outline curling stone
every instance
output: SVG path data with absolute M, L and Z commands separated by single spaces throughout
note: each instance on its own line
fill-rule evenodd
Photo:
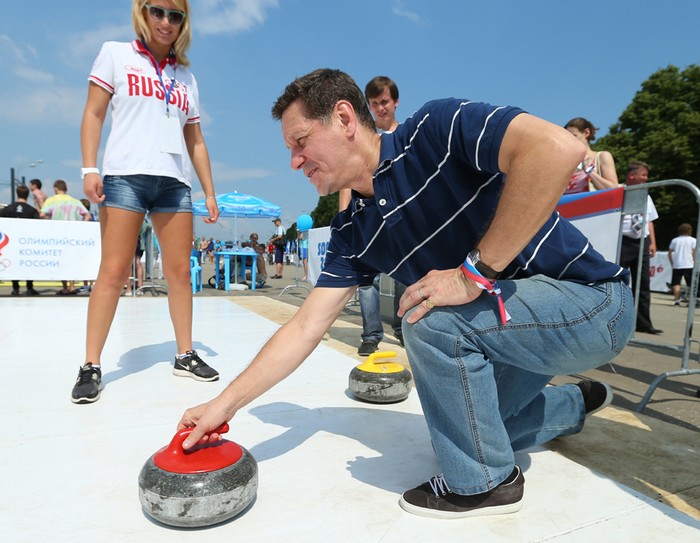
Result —
M 410 372 L 400 364 L 395 362 L 390 362 L 385 359 L 396 357 L 396 352 L 388 351 L 386 352 L 376 352 L 370 355 L 366 361 L 352 369 L 349 376 L 349 387 L 354 396 L 362 400 L 375 403 L 389 403 L 401 401 L 408 397 L 411 390 L 411 382 L 412 378 Z
M 196 446 L 186 452 L 182 447 L 183 442 L 192 430 L 188 428 L 177 432 L 169 445 L 156 452 L 144 465 L 139 476 L 139 498 L 144 511 L 156 520 L 169 525 L 181 527 L 200 527 L 212 525 L 230 519 L 246 508 L 256 495 L 258 481 L 256 461 L 246 449 L 236 443 L 226 440 Z M 229 431 L 228 423 L 214 430 L 220 434 Z

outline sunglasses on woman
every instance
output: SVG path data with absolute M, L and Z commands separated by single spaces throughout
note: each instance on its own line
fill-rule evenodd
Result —
M 145 7 L 148 8 L 149 12 L 151 16 L 158 20 L 162 20 L 166 15 L 170 24 L 178 26 L 182 24 L 186 16 L 186 13 L 178 10 L 172 10 L 163 8 L 158 6 L 154 6 L 149 4 L 145 4 Z

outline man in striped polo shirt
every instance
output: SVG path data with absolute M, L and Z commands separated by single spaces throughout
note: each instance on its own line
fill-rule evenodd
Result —
M 581 431 L 587 416 L 613 401 L 609 386 L 590 380 L 563 386 L 546 386 L 554 375 L 579 373 L 609 362 L 623 349 L 634 328 L 629 272 L 597 254 L 586 238 L 554 210 L 584 152 L 582 144 L 561 128 L 516 109 L 457 99 L 431 101 L 391 133 L 377 134 L 362 92 L 351 78 L 338 70 L 321 69 L 294 80 L 277 100 L 271 113 L 282 123 L 283 140 L 291 152 L 291 167 L 302 171 L 322 196 L 346 188 L 353 189 L 350 206 L 333 220 L 326 261 L 319 280 L 298 313 L 273 336 L 248 367 L 214 401 L 185 411 L 179 427 L 197 426 L 184 444 L 187 449 L 198 441 L 219 438 L 212 430 L 290 373 L 311 353 L 358 286 L 370 284 L 380 271 L 408 285 L 400 304 L 405 344 L 434 449 L 443 472 L 401 496 L 400 506 L 415 514 L 445 519 L 507 513 L 521 509 L 525 479 L 514 458 L 514 451 Z

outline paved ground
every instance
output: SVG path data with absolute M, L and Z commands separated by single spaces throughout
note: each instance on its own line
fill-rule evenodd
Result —
M 678 351 L 668 347 L 681 345 L 683 328 L 687 314 L 686 307 L 674 307 L 668 295 L 652 294 L 652 316 L 655 326 L 665 331 L 659 336 L 638 335 L 636 339 L 657 343 L 653 345 L 630 344 L 613 363 L 586 373 L 586 377 L 604 380 L 614 388 L 616 396 L 612 407 L 604 410 L 587 425 L 587 431 L 565 440 L 556 440 L 549 446 L 577 462 L 700 519 L 700 470 L 696 469 L 700 461 L 700 400 L 696 395 L 700 385 L 700 375 L 674 377 L 661 382 L 642 415 L 635 410 L 656 375 L 681 368 L 681 359 Z M 205 280 L 213 274 L 213 265 L 206 263 L 204 267 L 205 289 L 196 295 L 226 297 L 251 310 L 279 323 L 286 322 L 306 297 L 307 291 L 294 281 L 295 267 L 286 266 L 283 279 L 269 281 L 262 289 L 225 292 L 208 287 Z M 358 306 L 350 303 L 327 336 L 335 348 L 351 356 L 356 356 L 361 320 Z M 380 348 L 397 351 L 399 361 L 406 362 L 405 352 L 391 335 L 391 328 L 385 324 L 385 339 Z M 54 296 L 60 286 L 39 284 L 35 287 L 45 297 Z M 577 381 L 581 375 L 555 377 L 554 384 Z M 698 369 L 698 349 L 696 344 L 688 367 Z M 9 283 L 0 283 L 0 297 L 10 297 Z

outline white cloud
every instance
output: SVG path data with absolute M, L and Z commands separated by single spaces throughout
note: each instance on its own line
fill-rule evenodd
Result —
M 29 123 L 33 122 L 50 123 L 66 123 L 72 125 L 78 125 L 81 119 L 86 95 L 86 89 L 78 89 L 71 87 L 53 85 L 49 88 L 38 88 L 27 92 L 9 95 L 0 92 L 0 102 L 3 106 L 0 110 L 0 120 L 11 122 Z
M 5 59 L 10 59 L 6 64 L 9 64 L 14 61 L 25 63 L 26 60 L 23 53 L 10 37 L 4 34 L 0 34 L 0 60 Z
M 13 71 L 15 76 L 25 81 L 36 83 L 50 83 L 54 81 L 54 77 L 53 74 L 39 70 L 26 66 L 18 66 Z
M 196 30 L 203 35 L 234 34 L 246 31 L 265 22 L 268 9 L 277 8 L 279 4 L 278 0 L 201 0 L 192 6 L 193 12 L 193 25 Z
M 69 34 L 68 38 L 61 48 L 60 53 L 65 62 L 70 65 L 92 64 L 102 45 L 106 41 L 131 41 L 135 35 L 132 24 L 122 24 L 120 25 L 103 25 L 97 28 L 80 33 Z
M 48 83 L 53 82 L 54 78 L 50 73 L 31 67 L 27 58 L 27 52 L 32 58 L 36 57 L 36 52 L 33 48 L 29 47 L 23 50 L 7 35 L 0 35 L 0 68 L 8 71 L 17 79 L 24 82 L 39 83 Z
M 0 87 L 0 102 L 3 106 L 0 110 L 0 121 L 27 123 L 35 122 L 48 123 L 65 123 L 76 125 L 80 122 L 86 90 L 68 86 L 59 82 L 53 73 L 33 67 L 31 63 L 37 63 L 39 56 L 33 47 L 19 47 L 8 35 L 0 35 L 0 69 L 12 74 L 12 81 Z
M 419 24 L 423 23 L 421 17 L 416 13 L 407 9 L 405 6 L 403 1 L 398 0 L 392 8 L 392 12 L 397 16 L 405 18 L 414 23 Z

